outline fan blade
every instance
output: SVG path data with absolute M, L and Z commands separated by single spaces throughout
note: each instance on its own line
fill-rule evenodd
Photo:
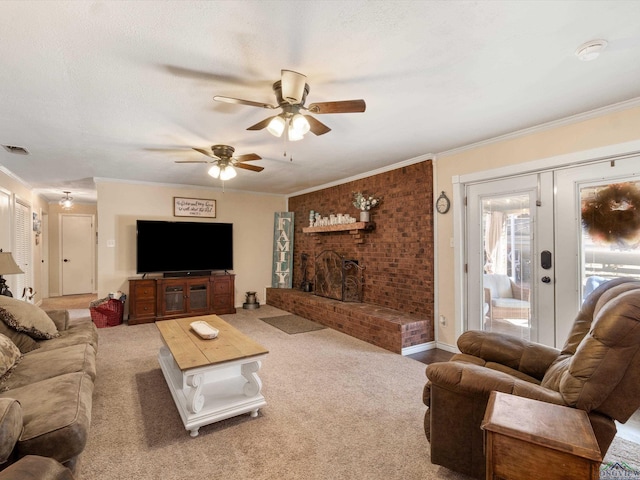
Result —
M 253 171 L 258 172 L 262 171 L 265 167 L 255 166 L 250 164 L 238 163 L 234 165 L 234 167 Z
M 257 160 L 261 160 L 262 157 L 254 153 L 249 154 L 241 155 L 233 157 L 233 159 L 237 162 L 243 162 Z
M 192 149 L 202 154 L 215 159 L 219 159 L 218 157 L 214 155 L 210 152 L 206 150 L 194 147 L 192 147 Z
M 216 101 L 227 103 L 245 105 L 263 108 L 270 109 L 274 109 L 278 108 L 278 106 L 257 102 L 230 97 L 220 96 L 215 96 L 212 98 Z
M 303 115 L 309 123 L 311 132 L 318 136 L 329 132 L 332 129 L 313 117 L 308 115 Z
M 267 118 L 260 122 L 254 125 L 247 128 L 247 130 L 259 130 L 263 129 L 267 127 L 269 123 L 276 116 L 272 116 Z
M 205 160 L 176 160 L 175 163 L 213 163 Z
M 309 105 L 308 109 L 311 113 L 320 114 L 343 113 L 349 113 L 364 112 L 366 108 L 365 100 L 360 99 L 358 100 L 337 101 L 331 102 L 322 102 Z

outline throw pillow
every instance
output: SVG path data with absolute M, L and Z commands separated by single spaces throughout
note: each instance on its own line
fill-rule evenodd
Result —
M 48 339 L 57 337 L 59 334 L 55 324 L 51 318 L 40 308 L 30 303 L 1 295 L 0 296 L 0 306 L 9 312 L 13 318 L 4 322 L 10 327 L 18 331 L 23 332 L 36 339 Z
M 13 316 L 4 308 L 0 307 L 0 333 L 8 337 L 20 350 L 22 354 L 24 354 L 34 350 L 40 348 L 40 344 L 35 340 L 25 333 L 17 331 L 7 325 L 7 322 L 13 321 Z
M 15 366 L 21 357 L 21 353 L 17 346 L 7 337 L 4 335 L 0 334 L 0 376 L 4 376 L 8 372 Z

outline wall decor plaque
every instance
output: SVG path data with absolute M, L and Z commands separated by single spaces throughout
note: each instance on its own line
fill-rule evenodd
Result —
M 212 218 L 216 218 L 216 200 L 179 197 L 174 197 L 174 216 L 179 217 L 189 217 Z

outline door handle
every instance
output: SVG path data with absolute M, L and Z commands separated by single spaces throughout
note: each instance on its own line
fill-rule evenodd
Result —
M 63 258 L 63 262 L 65 262 L 65 263 L 70 261 L 70 260 L 65 258 L 64 260 Z
M 547 276 L 543 276 L 545 277 L 542 277 L 541 281 L 546 284 L 550 283 L 551 281 L 550 277 Z
M 550 269 L 552 266 L 552 255 L 550 251 L 546 250 L 545 250 L 541 252 L 541 267 L 544 269 Z

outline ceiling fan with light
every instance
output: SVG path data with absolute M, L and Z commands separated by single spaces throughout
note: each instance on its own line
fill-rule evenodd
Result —
M 194 150 L 212 159 L 213 160 L 177 160 L 176 163 L 213 163 L 212 167 L 208 171 L 209 175 L 215 178 L 219 178 L 224 181 L 234 178 L 237 174 L 235 168 L 239 168 L 249 170 L 256 172 L 260 172 L 265 168 L 259 166 L 243 163 L 245 162 L 262 159 L 259 155 L 252 153 L 243 155 L 233 156 L 235 148 L 227 145 L 212 145 L 211 151 L 199 148 L 193 147 Z
M 261 130 L 265 128 L 274 136 L 281 137 L 285 133 L 285 138 L 291 141 L 301 140 L 306 133 L 310 131 L 316 135 L 322 135 L 332 130 L 328 127 L 307 113 L 321 114 L 365 112 L 366 106 L 365 101 L 361 99 L 355 100 L 336 101 L 312 103 L 306 108 L 304 104 L 310 90 L 305 75 L 289 70 L 281 70 L 281 79 L 273 84 L 273 88 L 278 104 L 275 105 L 223 96 L 213 96 L 215 101 L 251 106 L 268 109 L 282 109 L 282 113 L 267 118 L 246 129 L 249 130 Z

